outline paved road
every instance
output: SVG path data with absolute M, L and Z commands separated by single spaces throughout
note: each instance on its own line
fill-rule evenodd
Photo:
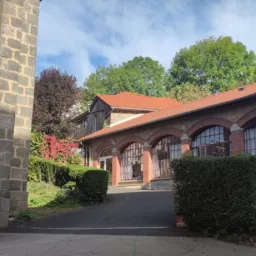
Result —
M 0 256 L 28 256 L 47 255 L 62 256 L 91 255 L 116 256 L 129 255 L 133 256 L 138 255 L 146 255 L 159 256 L 165 255 L 180 256 L 184 255 L 189 256 L 207 255 L 211 256 L 220 255 L 230 256 L 251 255 L 256 255 L 256 249 L 251 247 L 241 246 L 198 237 L 193 234 L 180 229 L 175 229 L 175 219 L 173 213 L 173 201 L 171 192 L 163 192 L 141 191 L 132 189 L 118 188 L 110 188 L 110 198 L 109 202 L 94 206 L 87 207 L 78 211 L 31 222 L 22 227 L 4 229 L 0 230 Z

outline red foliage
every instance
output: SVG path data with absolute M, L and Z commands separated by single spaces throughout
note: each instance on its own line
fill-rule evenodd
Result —
M 41 148 L 41 156 L 48 159 L 57 160 L 57 159 L 62 162 L 66 162 L 68 156 L 74 154 L 74 150 L 78 149 L 78 143 L 75 143 L 67 140 L 63 140 L 57 139 L 55 136 L 45 135 L 44 134 L 43 141 Z

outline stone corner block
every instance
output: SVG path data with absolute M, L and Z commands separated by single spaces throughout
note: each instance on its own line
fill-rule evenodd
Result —
M 9 213 L 7 212 L 0 212 L 0 228 L 3 228 L 8 226 L 9 218 Z

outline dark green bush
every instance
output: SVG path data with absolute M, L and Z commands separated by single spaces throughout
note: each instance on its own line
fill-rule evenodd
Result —
M 72 191 L 74 191 L 76 188 L 76 182 L 72 181 L 67 182 L 65 185 L 64 184 L 62 188 L 65 189 Z
M 71 177 L 72 182 L 73 181 L 75 181 L 79 178 L 81 178 L 84 173 L 88 171 L 93 171 L 102 170 L 100 169 L 99 169 L 91 167 L 84 166 L 78 165 L 68 165 L 69 169 L 69 173 Z
M 69 173 L 70 172 L 68 167 L 66 164 L 34 156 L 30 156 L 29 161 L 29 169 L 28 180 L 36 181 L 40 181 L 51 182 L 56 185 L 61 186 L 71 180 Z
M 29 173 L 28 178 L 29 180 L 38 182 L 39 181 L 51 182 L 56 185 L 80 194 L 82 200 L 85 201 L 98 202 L 102 202 L 106 196 L 108 186 L 109 172 L 91 167 L 87 167 L 79 165 L 70 165 L 34 156 L 30 156 L 29 169 Z M 76 184 L 76 188 L 74 188 L 74 181 Z
M 61 187 L 65 184 L 70 181 L 75 181 L 77 177 L 82 177 L 83 173 L 89 170 L 99 170 L 97 169 L 92 167 L 88 167 L 80 165 L 71 165 L 50 160 L 34 156 L 30 156 L 29 161 L 29 172 L 28 179 L 34 181 L 40 181 L 51 182 L 56 185 Z
M 81 176 L 77 176 L 77 182 L 76 180 L 77 188 L 80 194 L 83 201 L 96 202 L 102 202 L 105 200 L 107 193 L 108 188 L 109 174 L 107 171 L 101 170 L 96 170 L 98 171 L 92 170 L 90 170 L 86 172 Z
M 226 235 L 236 233 L 248 232 L 255 226 L 256 222 L 256 158 L 252 156 L 240 155 L 242 156 L 207 158 L 187 158 L 174 160 L 172 164 L 174 168 L 175 176 L 175 205 L 177 214 L 182 216 L 190 229 L 195 230 L 199 230 L 212 235 Z
M 32 215 L 33 215 L 31 211 L 29 210 L 24 210 L 20 212 L 15 218 L 16 220 L 23 221 L 29 220 L 33 219 Z

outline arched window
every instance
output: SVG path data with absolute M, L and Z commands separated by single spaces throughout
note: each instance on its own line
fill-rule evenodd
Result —
M 244 127 L 244 132 L 245 148 L 245 152 L 254 155 L 256 155 L 256 118 L 247 123 Z
M 171 165 L 171 160 L 175 158 L 180 158 L 181 156 L 181 142 L 179 137 L 171 135 L 163 138 L 159 141 L 157 142 L 153 148 L 152 154 L 153 158 L 153 178 L 169 178 L 172 176 Z
M 226 156 L 230 155 L 230 132 L 228 128 L 221 126 L 211 126 L 198 133 L 193 139 L 192 142 L 192 150 L 193 156 L 199 157 L 210 156 Z
M 139 143 L 133 143 L 124 149 L 121 155 L 121 180 L 142 180 L 143 178 L 143 148 L 141 144 Z

